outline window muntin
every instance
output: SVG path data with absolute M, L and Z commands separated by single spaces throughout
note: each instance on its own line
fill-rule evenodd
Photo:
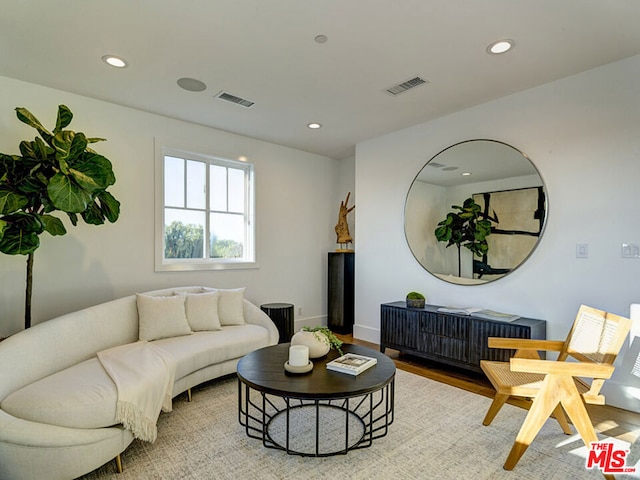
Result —
M 161 163 L 163 184 L 161 206 L 161 253 L 156 255 L 157 270 L 179 270 L 250 267 L 255 265 L 254 225 L 253 218 L 253 166 L 248 163 L 164 149 Z

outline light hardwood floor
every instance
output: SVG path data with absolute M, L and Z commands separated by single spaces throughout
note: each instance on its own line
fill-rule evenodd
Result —
M 437 381 L 451 385 L 486 397 L 493 398 L 495 391 L 484 375 L 480 373 L 475 373 L 442 365 L 416 357 L 402 354 L 398 351 L 387 348 L 385 352 L 395 363 L 397 368 Z M 598 432 L 633 443 L 640 437 L 640 414 L 609 406 L 586 405 L 595 428 Z M 337 335 L 343 342 L 366 346 L 375 350 L 379 350 L 379 345 L 353 338 L 353 335 Z M 527 409 L 530 402 L 513 398 L 508 402 Z

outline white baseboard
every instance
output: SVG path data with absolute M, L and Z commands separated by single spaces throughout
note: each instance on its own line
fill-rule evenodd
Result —
M 356 324 L 354 327 L 354 332 L 353 334 L 354 338 L 366 341 L 377 344 L 380 344 L 380 330 L 376 328 L 369 327 Z

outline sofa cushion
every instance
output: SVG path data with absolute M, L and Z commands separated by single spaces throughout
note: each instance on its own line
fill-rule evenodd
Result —
M 218 313 L 218 306 L 220 293 L 216 292 L 194 293 L 188 293 L 186 297 L 186 314 L 189 325 L 193 331 L 221 330 L 221 326 Z
M 28 385 L 8 395 L 0 404 L 0 408 L 13 416 L 31 421 L 60 426 L 76 428 L 98 428 L 116 425 L 117 388 L 96 357 L 92 358 Z
M 221 326 L 236 325 L 241 325 L 245 324 L 243 309 L 243 303 L 245 288 L 229 289 L 214 289 L 206 287 L 202 289 L 206 292 L 210 292 L 215 291 L 219 293 L 220 297 L 218 303 L 218 310 Z
M 223 326 L 220 331 L 207 331 L 195 332 L 187 337 L 178 337 L 159 340 L 154 343 L 172 354 L 176 361 L 176 368 L 175 377 L 176 381 L 189 374 L 210 365 L 241 357 L 252 351 L 269 345 L 269 333 L 265 328 L 250 324 L 232 326 Z
M 136 294 L 136 299 L 139 317 L 139 339 L 149 341 L 159 339 L 191 334 L 192 331 L 187 320 L 185 306 L 186 294 L 182 294 L 171 296 L 153 296 L 141 294 Z

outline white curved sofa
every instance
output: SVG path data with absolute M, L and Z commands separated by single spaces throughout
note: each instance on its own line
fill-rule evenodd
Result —
M 136 294 L 111 301 L 47 321 L 12 336 L 0 343 L 0 479 L 72 479 L 89 472 L 120 455 L 133 440 L 133 434 L 118 424 L 114 425 L 116 388 L 98 361 L 97 352 L 117 346 L 137 342 L 141 334 Z M 279 332 L 268 315 L 242 297 L 243 324 L 221 325 L 220 330 L 206 330 L 152 341 L 175 358 L 176 366 L 173 397 L 203 382 L 235 372 L 238 360 L 249 352 L 278 342 Z M 183 295 L 203 292 L 203 287 L 179 287 L 149 292 L 145 295 L 167 297 L 181 291 Z

